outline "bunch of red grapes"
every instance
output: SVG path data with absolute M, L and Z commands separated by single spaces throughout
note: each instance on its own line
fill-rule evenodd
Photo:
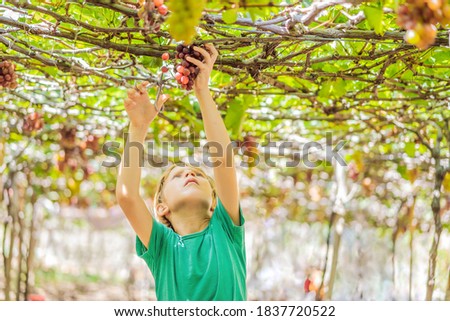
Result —
M 258 159 L 258 148 L 259 144 L 257 141 L 255 136 L 251 135 L 247 134 L 249 135 L 244 136 L 243 140 L 236 140 L 235 143 L 236 143 L 236 147 L 239 148 L 243 155 L 247 157 L 247 164 L 250 168 L 256 166 L 256 163 Z
M 168 9 L 166 5 L 164 5 L 164 0 L 139 0 L 141 7 L 138 13 L 139 18 L 143 19 L 145 27 L 155 32 L 159 32 L 161 24 L 165 21 L 165 18 L 168 13 Z
M 25 117 L 22 129 L 23 129 L 24 132 L 31 133 L 31 132 L 41 130 L 44 124 L 44 121 L 42 117 L 43 116 L 36 112 L 33 112 Z
M 1 61 L 0 64 L 0 90 L 3 86 L 5 88 L 14 89 L 18 86 L 17 81 L 17 75 L 15 72 L 15 65 L 12 63 L 8 61 Z
M 77 129 L 74 127 L 64 126 L 61 130 L 60 132 L 61 136 L 60 143 L 61 147 L 65 149 L 74 149 L 77 145 L 76 139 Z
M 80 169 L 84 172 L 84 179 L 88 178 L 93 173 L 93 169 L 88 162 L 88 156 L 85 151 L 89 148 L 94 156 L 99 153 L 99 137 L 89 133 L 85 133 L 86 135 L 85 140 L 81 141 L 77 138 L 77 130 L 75 127 L 65 126 L 60 131 L 61 138 L 60 143 L 61 150 L 56 157 L 58 169 L 63 173 L 67 168 L 73 171 Z
M 200 71 L 200 68 L 186 59 L 190 57 L 203 62 L 204 56 L 194 49 L 195 46 L 203 49 L 210 53 L 209 49 L 201 45 L 192 44 L 188 46 L 183 44 L 178 44 L 176 48 L 177 54 L 174 56 L 182 61 L 174 66 L 175 78 L 178 84 L 180 84 L 183 89 L 189 90 L 193 89 L 194 82 Z M 168 61 L 170 58 L 170 53 L 164 52 L 161 57 L 164 61 Z M 169 71 L 168 67 L 164 65 L 161 69 L 162 73 L 167 73 Z
M 89 149 L 96 153 L 99 151 L 99 137 L 92 134 L 88 134 L 85 141 L 81 142 L 80 145 L 80 146 L 82 150 L 87 149 Z
M 175 71 L 175 78 L 182 87 L 187 90 L 192 90 L 194 83 L 194 81 L 200 71 L 198 67 L 187 60 L 188 56 L 194 58 L 202 62 L 204 58 L 198 51 L 193 50 L 194 45 L 187 46 L 182 44 L 179 44 L 176 49 L 177 51 L 176 58 L 181 59 L 181 62 L 174 67 Z M 208 48 L 202 48 L 206 50 Z
M 450 0 L 407 0 L 405 4 L 400 6 L 398 10 L 398 17 L 397 21 L 398 25 L 406 29 L 405 40 L 422 50 L 427 48 L 434 43 L 437 32 L 436 24 L 446 25 L 450 23 Z

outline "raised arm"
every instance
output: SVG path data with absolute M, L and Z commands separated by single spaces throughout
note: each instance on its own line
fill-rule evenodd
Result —
M 145 88 L 148 82 L 144 82 L 137 87 L 138 90 L 132 89 L 128 91 L 128 97 L 124 103 L 130 122 L 128 137 L 125 143 L 124 152 L 118 173 L 118 177 L 116 187 L 116 197 L 119 205 L 122 209 L 135 232 L 144 245 L 149 244 L 153 223 L 151 214 L 139 192 L 141 173 L 141 168 L 144 160 L 139 158 L 143 153 L 144 142 L 149 125 L 157 115 L 155 108 L 150 102 L 147 91 Z M 162 94 L 158 104 L 159 109 L 168 97 Z M 125 151 L 128 151 L 127 156 Z M 136 145 L 142 147 L 135 147 Z
M 213 158 L 215 162 L 219 161 L 222 165 L 214 167 L 214 176 L 218 195 L 223 205 L 229 214 L 235 225 L 240 225 L 239 214 L 239 193 L 236 173 L 233 156 L 227 158 L 227 153 L 232 152 L 231 147 L 231 142 L 222 118 L 210 93 L 209 86 L 209 79 L 215 60 L 217 59 L 218 53 L 212 44 L 206 44 L 206 46 L 211 53 L 210 55 L 205 49 L 197 47 L 193 48 L 203 55 L 205 61 L 201 62 L 191 57 L 186 58 L 191 62 L 199 67 L 200 71 L 194 83 L 194 92 L 199 102 L 205 129 L 206 135 L 208 142 L 218 143 L 221 147 L 222 151 L 222 156 Z

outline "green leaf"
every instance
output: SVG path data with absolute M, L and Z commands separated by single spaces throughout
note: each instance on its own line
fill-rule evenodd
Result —
M 264 20 L 270 13 L 270 10 L 267 6 L 266 8 L 260 7 L 249 7 L 245 9 L 247 10 L 246 11 L 250 16 L 250 17 L 254 23 L 259 18 Z M 253 4 L 266 4 L 268 0 L 253 0 Z
M 406 173 L 407 169 L 405 165 L 398 165 L 397 167 L 397 171 L 402 177 L 402 178 L 406 179 L 407 177 Z
M 42 21 L 43 18 L 45 18 L 45 15 L 44 14 L 39 12 L 35 12 L 33 15 L 33 21 L 39 22 Z
M 195 101 L 192 106 L 193 106 L 193 110 L 196 114 L 201 112 L 200 106 L 198 102 L 196 101 Z
M 383 21 L 383 9 L 382 7 L 378 7 L 366 6 L 364 9 L 364 13 L 366 17 L 368 23 L 371 28 L 375 30 L 375 31 L 378 35 L 382 35 L 384 34 Z
M 404 80 L 408 81 L 409 80 L 413 79 L 414 75 L 412 71 L 409 69 L 407 70 L 401 75 L 401 79 Z
M 415 143 L 411 142 L 409 142 L 405 144 L 405 150 L 406 154 L 410 157 L 415 157 L 415 153 L 416 149 Z
M 224 121 L 226 126 L 231 132 L 234 137 L 239 137 L 242 129 L 242 125 L 245 118 L 246 112 L 246 107 L 241 100 L 237 100 L 235 99 L 229 103 L 229 107 Z
M 126 24 L 127 22 L 127 27 L 132 28 L 134 27 L 134 20 L 133 18 L 129 18 L 128 20 L 127 18 Z
M 434 64 L 438 62 L 440 63 L 438 64 L 448 64 L 450 61 L 450 57 L 448 48 L 440 48 L 436 47 L 434 50 L 430 50 L 423 56 L 421 57 L 422 61 L 426 61 L 427 63 Z
M 328 72 L 333 72 L 331 73 L 337 72 L 341 70 L 336 64 L 333 64 L 329 63 L 331 64 L 326 64 L 322 69 L 323 71 Z
M 234 23 L 237 19 L 237 17 L 238 9 L 229 9 L 225 11 L 224 11 L 222 15 L 222 18 L 225 23 L 230 24 Z
M 144 67 L 148 69 L 158 67 L 158 68 L 162 66 L 162 60 L 158 58 L 148 57 L 149 56 L 145 56 L 141 58 L 141 62 Z
M 339 78 L 333 81 L 327 81 L 323 83 L 320 89 L 318 94 L 320 97 L 327 98 L 332 97 L 337 98 L 342 97 L 346 92 L 344 79 Z
M 420 144 L 419 146 L 419 150 L 418 148 L 420 154 L 423 155 L 427 153 L 428 151 L 427 147 L 424 145 Z
M 45 71 L 50 75 L 54 77 L 58 74 L 58 69 L 55 67 L 43 67 L 45 68 L 41 68 Z

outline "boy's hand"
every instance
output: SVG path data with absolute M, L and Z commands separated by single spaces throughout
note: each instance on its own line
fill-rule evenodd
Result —
M 146 88 L 149 83 L 148 81 L 144 81 L 132 89 L 128 90 L 128 98 L 125 99 L 124 104 L 125 108 L 130 120 L 132 126 L 139 127 L 148 127 L 153 120 L 164 103 L 170 97 L 167 95 L 161 95 L 157 104 L 156 108 L 150 101 Z
M 212 44 L 205 44 L 205 46 L 212 54 L 208 53 L 205 49 L 195 46 L 194 45 L 194 50 L 198 51 L 204 58 L 203 62 L 196 59 L 192 57 L 188 57 L 187 60 L 192 63 L 199 67 L 200 71 L 196 78 L 194 82 L 194 91 L 196 95 L 198 95 L 204 92 L 209 92 L 209 80 L 212 69 L 215 62 L 218 56 L 218 52 Z

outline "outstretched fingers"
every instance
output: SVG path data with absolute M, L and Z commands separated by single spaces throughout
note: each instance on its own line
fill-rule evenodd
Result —
M 198 52 L 203 55 L 205 63 L 208 65 L 211 64 L 212 60 L 211 54 L 206 50 L 200 47 L 196 46 L 195 46 L 192 48 Z
M 143 81 L 143 82 L 137 85 L 133 88 L 132 88 L 127 91 L 128 97 L 133 97 L 131 98 L 137 97 L 145 93 L 146 88 L 149 84 L 149 82 L 147 81 Z
M 134 102 L 135 101 L 129 98 L 126 98 L 124 102 L 125 109 L 127 110 L 132 108 L 136 106 L 136 103 Z
M 157 102 L 156 103 L 156 107 L 158 111 L 159 111 L 164 104 L 170 97 L 170 96 L 166 94 L 162 94 L 159 98 Z
M 143 82 L 137 85 L 136 88 L 138 90 L 140 94 L 143 94 L 148 86 L 149 84 L 149 82 L 147 81 L 143 81 Z
M 199 60 L 192 57 L 187 57 L 186 59 L 190 62 L 194 64 L 195 65 L 201 69 L 199 70 L 201 70 L 205 69 L 206 65 L 206 64 L 200 61 Z
M 217 50 L 212 43 L 207 43 L 209 44 L 205 44 L 205 47 L 210 50 L 211 54 L 211 58 L 214 62 L 215 61 L 219 54 Z

